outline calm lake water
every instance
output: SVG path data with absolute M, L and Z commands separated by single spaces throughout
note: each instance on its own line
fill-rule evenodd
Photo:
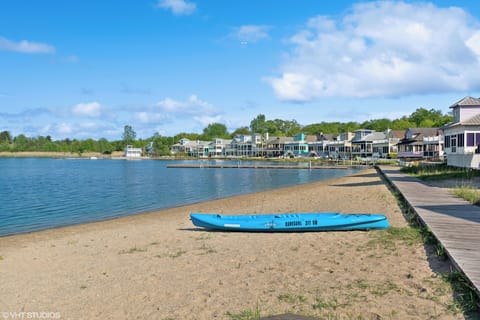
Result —
M 166 165 L 185 163 L 181 161 L 167 161 L 147 160 L 143 161 L 105 160 L 19 158 L 2 158 L 0 162 L 0 235 L 14 234 L 106 219 L 226 197 L 333 178 L 351 174 L 357 171 L 344 169 L 306 170 L 274 169 L 180 169 L 167 168 Z M 210 164 L 215 161 L 205 161 Z M 233 161 L 223 163 L 238 163 Z

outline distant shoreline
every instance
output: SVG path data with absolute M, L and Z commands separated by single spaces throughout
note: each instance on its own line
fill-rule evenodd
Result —
M 78 154 L 79 153 L 61 152 L 46 152 L 30 151 L 25 152 L 0 152 L 0 158 L 88 158 L 95 157 L 105 159 L 109 159 L 119 157 L 121 157 L 125 154 L 122 152 L 114 152 L 110 155 L 106 155 L 101 153 L 89 152 Z

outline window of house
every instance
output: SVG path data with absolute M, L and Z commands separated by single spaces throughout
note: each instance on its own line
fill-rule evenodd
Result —
M 474 142 L 474 133 L 467 133 L 467 146 L 471 146 L 470 147 L 475 145 Z
M 464 147 L 464 134 L 462 133 L 463 134 L 458 134 L 457 137 L 457 146 L 460 147 Z
M 449 148 L 451 145 L 451 141 L 450 136 L 445 136 L 445 143 L 444 143 L 446 148 Z

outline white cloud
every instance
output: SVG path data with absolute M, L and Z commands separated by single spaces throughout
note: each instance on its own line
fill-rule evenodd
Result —
M 135 120 L 141 123 L 148 124 L 157 124 L 160 122 L 164 121 L 166 118 L 165 114 L 161 113 L 142 111 L 140 112 L 136 112 L 134 115 Z
M 55 129 L 55 131 L 59 134 L 63 136 L 67 136 L 73 132 L 73 129 L 71 125 L 66 123 L 62 123 L 58 125 L 57 125 Z
M 218 123 L 220 122 L 222 118 L 220 115 L 214 116 L 209 116 L 203 115 L 205 116 L 195 116 L 194 119 L 197 122 L 206 127 L 207 126 L 210 124 L 214 123 Z
M 480 57 L 480 30 L 475 33 L 466 41 L 466 45 L 477 55 L 477 58 Z
M 215 122 L 219 122 L 222 118 L 219 111 L 211 104 L 199 98 L 195 95 L 190 95 L 185 101 L 179 101 L 169 98 L 167 98 L 157 103 L 156 106 L 162 113 L 164 121 L 166 119 L 171 120 L 175 119 L 181 121 L 187 119 L 192 119 L 196 122 L 204 126 Z M 145 114 L 145 116 L 149 116 L 152 114 Z
M 47 44 L 41 43 L 32 42 L 24 40 L 17 42 L 12 41 L 3 37 L 0 37 L 0 51 L 9 51 L 23 53 L 55 53 L 55 48 Z
M 196 4 L 192 2 L 190 2 L 183 0 L 160 0 L 157 5 L 157 7 L 164 9 L 171 10 L 174 15 L 189 15 L 195 12 L 196 8 Z
M 344 16 L 337 19 L 321 16 L 310 19 L 303 28 L 288 40 L 293 47 L 281 68 L 280 75 L 264 79 L 269 83 L 280 100 L 302 102 L 311 101 L 321 97 L 394 97 L 408 95 L 480 90 L 480 23 L 462 9 L 453 7 L 441 8 L 429 3 L 411 3 L 392 1 L 379 1 L 356 4 Z
M 72 109 L 72 113 L 75 115 L 95 118 L 96 117 L 100 117 L 102 114 L 102 107 L 100 103 L 96 102 L 90 102 L 88 103 L 82 103 L 75 105 Z
M 269 38 L 269 34 L 268 32 L 270 28 L 269 26 L 261 25 L 244 25 L 235 29 L 235 30 L 232 36 L 238 39 L 242 44 L 253 43 L 257 42 L 264 39 Z
M 213 105 L 212 105 L 207 102 L 200 99 L 195 95 L 192 95 L 184 101 L 178 101 L 170 98 L 166 98 L 155 105 L 165 112 L 173 114 L 180 114 L 195 115 L 204 114 L 211 115 L 217 112 Z

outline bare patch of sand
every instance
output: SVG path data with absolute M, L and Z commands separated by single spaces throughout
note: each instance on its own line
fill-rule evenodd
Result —
M 372 168 L 355 175 L 321 182 L 234 197 L 113 220 L 27 234 L 0 238 L 0 281 L 2 288 L 0 312 L 36 311 L 59 312 L 62 319 L 225 319 L 258 310 L 262 316 L 284 313 L 293 313 L 335 319 L 463 319 L 463 314 L 452 312 L 454 302 L 451 289 L 438 274 L 449 270 L 450 265 L 437 259 L 429 248 L 419 241 L 401 241 L 387 231 L 371 231 L 299 233 L 243 233 L 211 232 L 195 228 L 188 219 L 189 212 L 256 213 L 335 211 L 347 213 L 384 213 L 394 228 L 409 229 L 396 200 L 376 172 Z

